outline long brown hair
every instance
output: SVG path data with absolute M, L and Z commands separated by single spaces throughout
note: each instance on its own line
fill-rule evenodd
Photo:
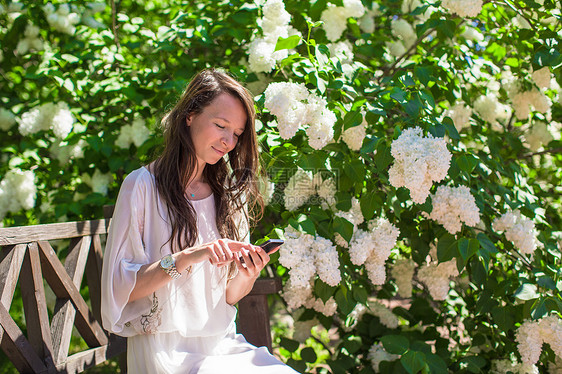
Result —
M 207 164 L 203 172 L 204 179 L 210 186 L 215 198 L 216 216 L 216 224 L 221 237 L 242 241 L 243 219 L 251 223 L 263 214 L 264 204 L 257 185 L 258 174 L 262 172 L 259 160 L 257 137 L 255 129 L 255 111 L 253 97 L 241 84 L 224 72 L 214 69 L 205 69 L 196 75 L 191 81 L 173 109 L 163 117 L 162 123 L 164 130 L 164 150 L 155 163 L 155 172 L 156 188 L 161 198 L 165 201 L 172 230 L 169 240 L 173 253 L 194 245 L 197 237 L 196 214 L 186 195 L 186 188 L 197 167 L 196 153 L 186 121 L 187 116 L 200 114 L 203 109 L 222 93 L 227 93 L 240 100 L 245 110 L 247 117 L 245 128 L 234 149 L 228 153 L 227 161 L 222 157 L 215 165 Z

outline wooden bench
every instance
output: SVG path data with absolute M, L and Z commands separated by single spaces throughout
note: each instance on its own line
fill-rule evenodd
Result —
M 0 228 L 0 346 L 17 370 L 24 373 L 78 373 L 103 362 L 110 358 L 121 355 L 122 373 L 126 372 L 126 338 L 107 333 L 101 325 L 100 301 L 101 297 L 102 240 L 107 231 L 109 219 L 7 228 Z M 249 342 L 257 346 L 267 346 L 271 352 L 271 339 L 267 295 L 279 292 L 281 283 L 279 278 L 259 278 L 249 295 L 238 303 L 239 314 L 236 329 L 244 335 Z M 25 318 L 25 334 L 9 312 L 19 282 Z M 68 354 L 74 326 L 87 345 L 87 350 Z M 49 241 L 69 239 L 68 251 L 61 251 L 62 262 Z M 47 305 L 44 279 L 56 297 L 55 306 Z M 88 302 L 82 296 L 81 291 L 89 296 Z

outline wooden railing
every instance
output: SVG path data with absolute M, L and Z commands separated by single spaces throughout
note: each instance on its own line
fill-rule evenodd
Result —
M 101 301 L 102 235 L 106 235 L 109 222 L 108 218 L 104 220 L 50 224 L 0 229 L 0 347 L 19 372 L 30 373 L 79 373 L 121 353 L 122 372 L 126 372 L 126 361 L 123 355 L 126 351 L 126 339 L 106 332 L 101 325 L 100 305 Z M 267 295 L 278 292 L 281 288 L 280 278 L 259 278 L 251 293 L 239 302 L 238 332 L 242 333 L 249 342 L 257 346 L 267 346 L 271 352 L 271 338 Z M 20 288 L 25 318 L 26 335 L 9 313 L 18 283 Z M 74 326 L 89 349 L 68 355 Z M 49 241 L 71 239 L 63 263 Z M 43 279 L 47 282 L 56 297 L 50 319 Z M 82 297 L 80 290 L 86 293 L 86 285 L 89 303 Z M 84 274 L 86 278 L 86 284 L 82 289 Z
M 108 220 L 98 220 L 0 229 L 0 245 L 2 249 L 0 267 L 0 346 L 19 372 L 45 373 L 60 372 L 80 372 L 89 367 L 94 366 L 126 350 L 126 339 L 105 333 L 100 322 L 102 248 L 100 235 L 107 233 Z M 26 324 L 27 336 L 20 329 L 9 312 L 18 281 L 20 288 Z M 74 325 L 89 349 L 69 356 L 69 349 Z M 63 264 L 52 247 L 50 241 L 70 238 L 69 248 Z M 51 319 L 48 315 L 44 278 L 56 297 Z M 86 276 L 90 305 L 85 301 L 80 292 L 84 275 Z

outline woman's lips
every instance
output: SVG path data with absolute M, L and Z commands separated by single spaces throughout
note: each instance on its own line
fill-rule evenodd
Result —
M 221 151 L 214 147 L 211 147 L 222 157 L 225 153 L 226 152 Z

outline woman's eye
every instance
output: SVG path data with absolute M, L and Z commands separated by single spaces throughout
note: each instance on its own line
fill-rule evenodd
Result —
M 218 128 L 222 129 L 226 128 L 224 126 L 220 126 L 219 124 L 215 124 Z

